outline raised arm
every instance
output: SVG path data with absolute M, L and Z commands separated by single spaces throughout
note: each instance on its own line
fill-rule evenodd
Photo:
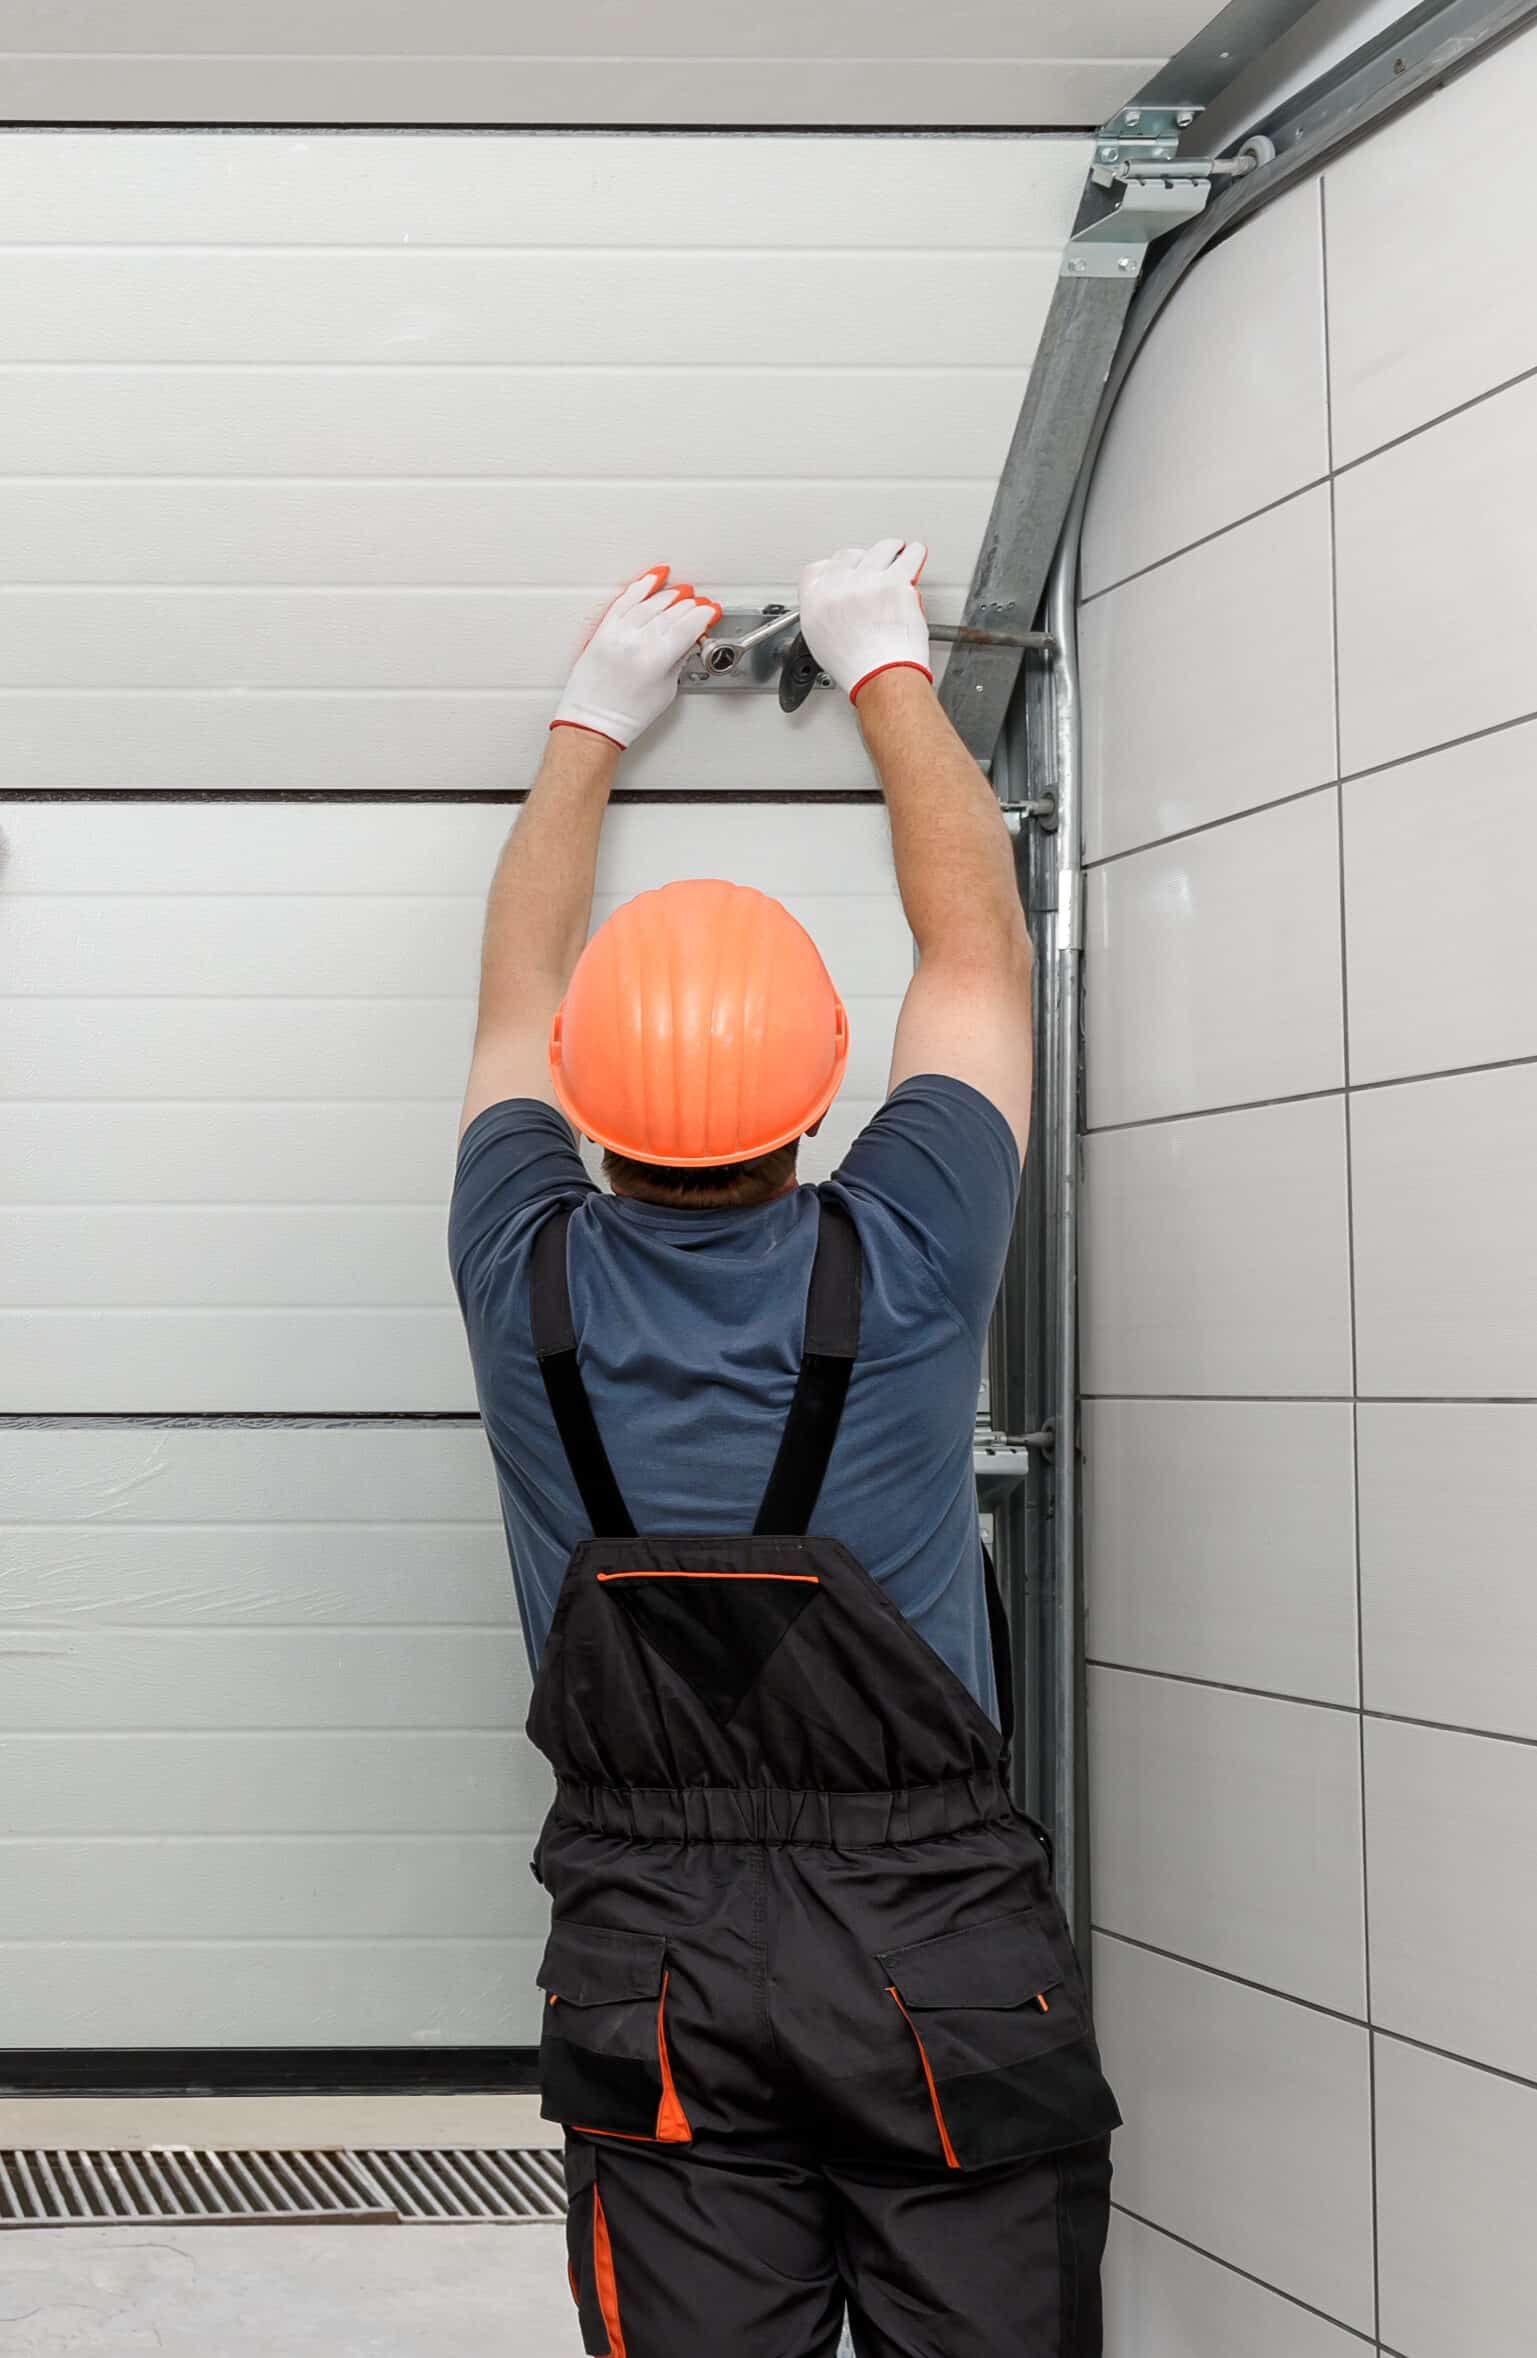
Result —
M 1022 1159 L 1029 1125 L 1032 1069 L 1032 948 L 1016 882 L 1011 839 L 989 784 L 940 707 L 929 668 L 927 626 L 916 584 L 927 555 L 923 544 L 886 540 L 866 550 L 849 549 L 805 569 L 800 582 L 801 627 L 819 664 L 850 693 L 887 802 L 899 890 L 918 951 L 918 966 L 903 1002 L 895 1037 L 890 1086 L 919 1073 L 941 1073 L 966 1081 L 993 1102 L 1008 1121 Z
M 461 1132 L 485 1108 L 517 1096 L 555 1103 L 547 1056 L 552 1022 L 589 931 L 601 824 L 622 751 L 672 703 L 684 654 L 722 612 L 718 602 L 696 598 L 692 585 L 666 587 L 668 566 L 651 567 L 619 593 L 598 622 L 579 657 L 550 728 L 541 769 L 499 859 L 490 890 L 484 931 L 477 1029 L 461 1119 Z

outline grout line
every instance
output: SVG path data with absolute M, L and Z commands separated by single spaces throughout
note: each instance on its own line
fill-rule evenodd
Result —
M 1333 1711 L 1360 1717 L 1363 1721 L 1403 1726 L 1428 1732 L 1451 1733 L 1485 1742 L 1537 1749 L 1537 1735 L 1464 1723 L 1453 1723 L 1415 1714 L 1373 1709 L 1320 1697 L 1174 1671 L 1159 1666 L 1118 1662 L 1091 1655 L 1085 1657 L 1086 1667 L 1133 1677 L 1157 1679 L 1222 1693 L 1242 1695 L 1315 1710 Z M 23 1524 L 15 1528 L 45 1528 Z
M 1156 1956 L 1225 1983 L 1241 1987 L 1362 2030 L 1369 2036 L 1370 2027 L 1361 2016 L 1302 1996 L 1294 1991 L 1260 1981 L 1206 1961 L 1121 1932 L 1106 1924 L 1095 1922 L 1090 1926 L 1093 1933 L 1139 1951 Z
M 1090 1926 L 1092 1934 L 1127 1948 L 1171 1962 L 1200 1975 L 1264 1995 L 1286 2004 L 1362 2030 L 1368 2041 L 1368 2052 L 1375 2040 L 1387 2040 L 1537 2093 L 1537 2080 L 1489 2063 L 1470 2055 L 1386 2027 L 1287 1990 L 1136 1937 L 1097 1922 Z
M 1526 368 L 1441 412 L 1338 465 L 1335 471 L 1339 475 L 1351 472 L 1387 453 L 1398 449 L 1436 428 L 1537 377 L 1537 368 Z
M 1126 1676 L 1153 1678 L 1213 1691 L 1247 1696 L 1305 1708 L 1326 1710 L 1358 1716 L 1358 1705 L 1298 1694 L 1140 1665 L 1113 1662 L 1101 1657 L 1086 1656 L 1086 1667 L 1109 1671 Z
M 1457 1734 L 1486 1742 L 1507 1744 L 1529 1748 L 1537 1748 L 1537 1735 L 1528 1735 L 1511 1731 L 1424 1718 L 1415 1715 L 1368 1708 L 1362 1714 L 1364 1721 L 1412 1727 L 1432 1732 Z
M 1323 474 L 1300 485 L 1238 518 L 1227 522 L 1081 598 L 1080 611 L 1131 583 L 1143 580 L 1189 554 L 1218 540 L 1320 488 L 1329 481 L 1329 475 Z
M 1098 857 L 1085 859 L 1085 871 L 1096 871 L 1235 824 L 1242 821 L 1337 789 L 1338 778 L 1329 778 L 1315 785 L 1290 792 L 1147 840 Z
M 1536 708 L 1429 745 L 1403 751 L 1381 761 L 1341 775 L 1340 784 L 1345 786 L 1426 760 L 1438 754 L 1461 748 L 1533 723 L 1537 718 Z
M 1351 1411 L 1352 1533 L 1355 1609 L 1360 1850 L 1360 1923 L 1365 2015 L 1367 2023 L 1368 2162 L 1370 2183 L 1373 2335 L 1380 2337 L 1382 2310 L 1375 2039 L 1369 2034 L 1372 2021 L 1372 1965 L 1368 1854 L 1368 1822 L 1359 1430 L 1359 1314 L 1357 1301 L 1349 1006 L 1348 911 L 1343 784 L 1336 789 L 1341 1039 L 1345 1093 L 1344 1133 L 1347 1278 L 1351 1347 Z M 1333 708 L 1336 771 L 1342 771 L 1342 743 L 1338 536 L 1332 402 L 1326 175 L 1318 180 L 1325 375 L 1325 405 L 1329 458 L 1329 582 Z
M 1262 2277 L 1242 2267 L 1203 2245 L 1136 2211 L 1123 2201 L 1113 2200 L 1112 2208 L 1153 2232 L 1309 2314 L 1364 2342 L 1369 2350 L 1377 2346 L 1373 2336 L 1349 2325 Z
M 1083 1137 L 1096 1137 L 1219 1117 L 1228 1114 L 1317 1101 L 1329 1097 L 1351 1097 L 1436 1083 L 1450 1079 L 1527 1068 L 1537 1065 L 1537 1052 L 1488 1061 L 1384 1078 L 1253 1100 L 1236 1101 L 1092 1126 L 1079 1134 Z M 459 899 L 465 895 L 436 896 Z M 60 896 L 91 898 L 108 896 Z M 405 898 L 434 896 L 399 896 Z
M 1469 2055 L 1446 2049 L 1408 2034 L 1379 2025 L 1372 2025 L 1373 2040 L 1384 2040 L 1449 2061 L 1507 2084 L 1537 2093 L 1537 2078 L 1517 2073 Z
M 1084 1393 L 1083 1398 L 1139 1404 L 1244 1405 L 1283 1404 L 1307 1405 L 1356 1403 L 1394 1407 L 1417 1405 L 1456 1409 L 1474 1406 L 1537 1406 L 1537 1395 L 1446 1395 L 1298 1393 L 1283 1395 L 1256 1393 L 1215 1393 L 1135 1392 L 1112 1390 Z
M 1326 1087 L 1253 1100 L 1243 1100 L 1089 1126 L 1080 1132 L 1082 1138 L 1097 1138 L 1221 1117 L 1227 1115 L 1343 1097 L 1344 1091 L 1339 1082 Z

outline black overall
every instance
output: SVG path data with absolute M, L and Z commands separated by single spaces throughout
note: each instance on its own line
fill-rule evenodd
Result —
M 552 1410 L 595 1536 L 571 1555 L 526 1724 L 558 1780 L 534 1864 L 553 1901 L 539 2060 L 544 2115 L 566 2126 L 570 2275 L 586 2352 L 610 2358 L 832 2358 L 845 2301 L 859 2358 L 1098 2358 L 1114 2100 L 1100 2070 L 1084 1984 L 1038 1834 L 1009 1799 L 1001 1731 L 843 1543 L 808 1531 L 858 1348 L 861 1251 L 850 1215 L 824 1190 L 796 1396 L 752 1536 L 637 1536 L 616 1484 L 580 1376 L 566 1273 L 567 1211 L 544 1225 L 532 1252 L 532 1332 Z

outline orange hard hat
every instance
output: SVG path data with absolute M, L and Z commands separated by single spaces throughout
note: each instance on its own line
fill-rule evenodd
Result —
M 825 1113 L 842 1083 L 848 1052 L 847 1014 L 811 936 L 780 902 L 750 887 L 704 878 L 678 882 L 639 895 L 619 908 L 592 937 L 577 964 L 552 1029 L 548 1055 L 558 1102 L 576 1127 L 602 1145 L 632 1159 L 679 1167 L 727 1164 L 762 1155 L 802 1134 Z

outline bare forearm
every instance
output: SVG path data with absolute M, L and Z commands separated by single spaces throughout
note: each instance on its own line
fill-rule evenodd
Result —
M 1025 935 L 1015 875 L 1012 844 L 991 787 L 946 716 L 930 683 L 915 669 L 893 669 L 868 682 L 854 707 L 887 801 L 898 886 L 920 957 L 978 940 L 979 934 Z
M 483 949 L 480 1018 L 483 1025 L 515 1012 L 519 998 L 532 986 L 561 995 L 583 947 L 589 929 L 601 825 L 620 758 L 619 746 L 587 730 L 563 727 L 550 731 L 543 762 L 528 799 L 501 853 L 488 896 Z

